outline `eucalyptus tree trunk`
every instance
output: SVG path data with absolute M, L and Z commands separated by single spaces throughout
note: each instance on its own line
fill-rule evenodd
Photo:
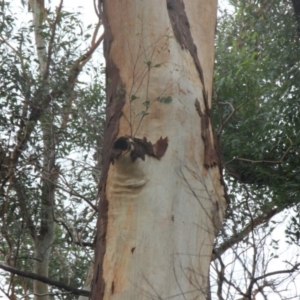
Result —
M 43 148 L 42 179 L 42 189 L 40 203 L 41 211 L 40 216 L 41 218 L 39 228 L 35 228 L 31 233 L 34 245 L 34 272 L 39 276 L 48 277 L 49 262 L 54 236 L 55 225 L 53 208 L 54 204 L 55 189 L 55 185 L 58 175 L 58 170 L 55 165 L 55 137 L 53 131 L 53 126 L 50 108 L 47 108 L 41 120 L 42 133 L 43 137 Z M 47 52 L 47 44 L 42 33 L 42 28 L 43 22 L 46 16 L 46 11 L 43 1 L 35 0 L 29 0 L 29 5 L 33 14 L 33 21 L 37 53 L 39 64 L 39 70 L 41 81 L 40 85 L 41 93 L 47 94 L 49 90 L 48 76 L 49 70 L 49 63 L 51 58 Z M 38 281 L 34 281 L 34 296 L 36 300 L 49 300 L 49 295 L 48 284 Z M 41 103 L 36 103 L 37 106 L 42 105 Z
M 103 0 L 103 20 L 105 27 L 105 55 L 107 67 L 107 115 L 104 141 L 103 168 L 99 191 L 100 202 L 92 295 L 93 300 L 108 299 L 206 299 L 209 268 L 215 235 L 222 222 L 226 204 L 220 161 L 212 130 L 210 114 L 214 55 L 213 49 L 216 21 L 217 1 L 195 0 L 153 0 L 149 1 L 131 0 Z

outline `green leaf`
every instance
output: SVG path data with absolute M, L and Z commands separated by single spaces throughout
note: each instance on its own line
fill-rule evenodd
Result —
M 140 97 L 134 96 L 136 95 L 131 95 L 130 99 L 130 103 L 131 102 L 139 98 Z
M 137 114 L 137 116 L 142 115 L 143 117 L 147 115 L 148 115 L 150 114 L 146 111 L 141 111 L 141 112 Z
M 147 109 L 149 107 L 150 103 L 150 101 L 146 100 L 148 101 L 143 102 L 143 104 Z
M 152 63 L 151 61 L 146 61 L 145 64 L 149 67 L 151 67 Z
M 173 100 L 171 96 L 167 96 L 169 97 L 159 97 L 158 96 L 157 101 L 164 104 L 170 104 L 172 101 Z

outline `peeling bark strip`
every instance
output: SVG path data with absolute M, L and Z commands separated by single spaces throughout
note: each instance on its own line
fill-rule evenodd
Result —
M 170 19 L 174 34 L 179 44 L 181 45 L 182 49 L 185 49 L 189 51 L 193 59 L 201 81 L 203 88 L 203 98 L 205 109 L 206 110 L 202 111 L 199 101 L 196 99 L 195 103 L 196 109 L 201 119 L 201 135 L 204 142 L 205 148 L 205 156 L 204 167 L 208 168 L 220 164 L 220 159 L 215 148 L 215 146 L 210 134 L 211 120 L 210 111 L 208 103 L 208 95 L 205 86 L 203 71 L 198 57 L 197 48 L 194 42 L 191 34 L 189 21 L 185 11 L 185 6 L 183 1 L 179 0 L 167 0 L 167 7 Z
M 204 167 L 209 168 L 220 164 L 220 159 L 218 154 L 214 146 L 213 142 L 211 138 L 210 129 L 210 118 L 209 114 L 202 112 L 200 105 L 200 103 L 197 98 L 195 101 L 195 106 L 198 113 L 201 119 L 201 134 L 205 147 L 205 154 Z
M 163 139 L 162 136 L 154 145 L 144 137 L 143 139 L 135 138 L 136 137 L 130 138 L 132 137 L 125 135 L 127 136 L 120 137 L 115 141 L 112 147 L 112 151 L 110 157 L 111 162 L 114 163 L 115 158 L 116 159 L 124 152 L 130 151 L 130 155 L 133 163 L 138 157 L 145 161 L 145 155 L 147 155 L 160 159 L 165 153 L 167 149 L 168 145 L 168 139 L 167 137 Z
M 92 293 L 103 296 L 105 288 L 105 282 L 103 278 L 103 261 L 106 250 L 106 239 L 108 214 L 108 201 L 106 195 L 106 182 L 108 174 L 110 162 L 109 158 L 113 143 L 119 131 L 119 122 L 123 107 L 125 103 L 125 94 L 119 94 L 117 87 L 122 85 L 119 75 L 119 70 L 111 64 L 107 66 L 107 78 L 111 78 L 111 82 L 107 86 L 107 104 L 106 117 L 103 152 L 104 153 L 103 158 L 107 158 L 102 162 L 103 166 L 100 182 L 98 198 L 100 198 L 99 205 L 99 215 L 98 219 L 97 230 L 95 258 L 96 258 L 95 265 L 95 270 L 97 270 L 96 282 L 93 282 L 93 288 Z M 98 280 L 100 280 L 101 284 L 97 284 Z M 96 290 L 97 287 L 100 290 Z M 112 77 L 108 76 L 112 75 Z
M 169 15 L 170 20 L 174 34 L 179 44 L 181 45 L 182 49 L 187 49 L 190 53 L 193 59 L 200 78 L 201 82 L 203 86 L 203 90 L 205 91 L 205 84 L 204 79 L 203 72 L 198 56 L 197 52 L 197 48 L 194 42 L 191 34 L 189 21 L 186 14 L 184 2 L 181 0 L 167 0 L 167 7 Z M 207 94 L 204 99 L 207 103 Z
M 106 240 L 108 213 L 108 201 L 106 195 L 106 184 L 110 162 L 110 153 L 114 142 L 119 132 L 119 123 L 122 113 L 122 109 L 125 103 L 126 98 L 124 85 L 120 77 L 119 69 L 113 64 L 109 58 L 110 47 L 112 40 L 111 32 L 106 19 L 105 18 L 105 13 L 103 13 L 102 18 L 105 29 L 104 44 L 104 55 L 106 59 L 106 77 L 107 81 L 106 86 L 107 87 L 106 94 L 107 99 L 105 128 L 104 133 L 103 160 L 102 165 L 103 167 L 100 180 L 98 197 L 100 198 L 99 205 L 99 213 L 97 227 L 96 247 L 95 254 L 95 265 L 94 269 L 96 274 L 94 282 L 92 282 L 92 296 L 102 299 L 105 291 L 105 281 L 103 277 L 103 261 L 106 250 Z

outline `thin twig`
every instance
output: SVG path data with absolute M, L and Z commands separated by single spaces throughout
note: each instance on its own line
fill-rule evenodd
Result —
M 230 106 L 232 110 L 230 114 L 227 117 L 222 123 L 219 129 L 218 128 L 217 136 L 220 136 L 224 128 L 229 121 L 235 114 L 240 108 L 248 102 L 248 100 L 243 101 L 240 105 L 235 108 L 234 107 L 230 102 L 217 102 L 221 104 L 226 104 Z
M 282 163 L 285 157 L 288 153 L 293 147 L 293 145 L 292 141 L 288 138 L 291 144 L 281 158 L 278 160 L 273 161 L 269 160 L 254 160 L 243 158 L 235 157 L 228 161 L 229 162 L 224 163 L 224 167 L 225 166 L 231 162 L 236 160 L 248 162 L 253 163 L 263 163 L 278 164 Z

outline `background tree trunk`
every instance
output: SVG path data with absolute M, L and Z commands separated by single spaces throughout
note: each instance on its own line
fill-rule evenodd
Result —
M 210 113 L 214 55 L 213 56 L 217 1 L 142 1 L 135 0 L 120 1 L 104 1 L 105 49 L 107 68 L 107 117 L 104 141 L 104 159 L 102 177 L 100 185 L 100 207 L 92 299 L 205 299 L 210 261 L 216 230 L 220 227 L 226 206 L 225 194 L 222 180 L 220 162 L 211 127 Z
M 32 232 L 32 236 L 34 244 L 34 272 L 38 275 L 48 277 L 48 273 L 51 251 L 54 239 L 54 232 L 55 228 L 54 215 L 55 185 L 59 171 L 55 165 L 55 137 L 53 127 L 53 123 L 51 111 L 51 107 L 48 107 L 41 121 L 43 139 L 43 147 L 44 151 L 43 158 L 42 187 L 41 200 L 41 220 L 39 225 L 39 229 Z M 47 44 L 42 34 L 42 28 L 43 22 L 46 16 L 46 10 L 43 1 L 34 0 L 30 0 L 29 4 L 33 14 L 33 21 L 35 32 L 35 40 L 39 64 L 39 70 L 42 81 L 41 88 L 42 93 L 49 94 L 49 88 L 48 77 L 49 69 L 48 60 L 50 61 L 51 57 L 49 57 L 50 53 L 47 53 Z M 34 283 L 34 296 L 36 300 L 49 300 L 48 292 L 49 293 L 48 284 L 35 280 Z M 43 104 L 37 103 L 38 107 Z
M 93 271 L 94 265 L 92 262 L 88 270 L 88 272 L 86 278 L 85 285 L 84 283 L 83 290 L 85 290 L 90 291 L 91 289 L 91 285 L 93 277 Z M 89 297 L 81 296 L 79 296 L 78 300 L 89 300 Z

